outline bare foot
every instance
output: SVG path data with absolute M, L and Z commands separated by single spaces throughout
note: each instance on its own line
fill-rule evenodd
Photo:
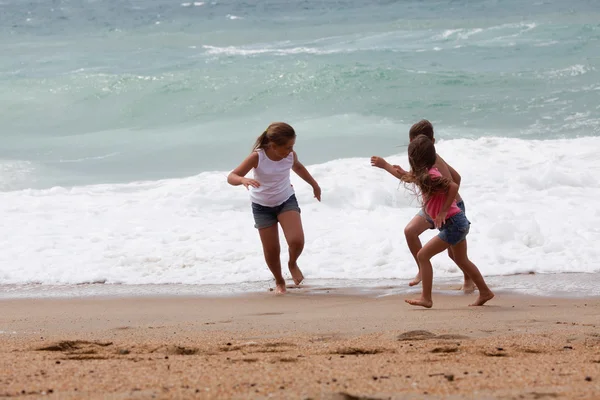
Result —
M 461 289 L 465 294 L 471 294 L 475 292 L 476 287 L 473 281 L 469 279 L 470 280 L 465 280 Z
M 421 278 L 420 271 L 410 283 L 409 281 L 409 286 L 414 286 L 418 285 L 421 281 Z
M 434 303 L 430 300 L 418 299 L 419 300 L 411 299 L 406 299 L 405 302 L 411 305 L 416 306 L 421 306 L 427 308 L 431 308 L 433 304 Z
M 291 273 L 295 285 L 300 285 L 304 279 L 304 277 L 302 273 L 297 264 L 292 264 L 294 265 L 288 265 L 290 273 Z
M 482 306 L 488 301 L 495 297 L 494 296 L 493 292 L 490 291 L 485 293 L 480 293 L 480 294 L 475 303 L 469 305 L 472 306 Z
M 286 288 L 285 281 L 281 283 L 276 283 L 276 287 L 275 292 L 276 295 L 284 295 L 286 292 Z

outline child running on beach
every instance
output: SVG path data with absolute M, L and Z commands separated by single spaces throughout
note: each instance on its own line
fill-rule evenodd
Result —
M 286 285 L 281 271 L 279 235 L 278 224 L 281 224 L 289 249 L 289 259 L 288 266 L 294 282 L 297 286 L 305 279 L 296 262 L 304 247 L 304 234 L 301 221 L 300 210 L 290 179 L 290 170 L 294 171 L 298 176 L 312 186 L 315 199 L 321 201 L 321 189 L 315 180 L 300 161 L 293 149 L 296 138 L 295 130 L 287 123 L 277 122 L 271 124 L 256 140 L 252 153 L 236 168 L 228 175 L 227 182 L 233 186 L 244 185 L 250 192 L 251 205 L 255 223 L 259 233 L 266 262 L 276 281 L 276 294 L 286 293 Z M 252 168 L 254 172 L 254 180 L 244 177 Z
M 494 297 L 493 293 L 486 284 L 479 270 L 469 259 L 467 253 L 467 244 L 465 239 L 470 229 L 470 224 L 465 214 L 457 205 L 455 200 L 458 192 L 458 185 L 449 178 L 445 178 L 435 166 L 436 160 L 436 152 L 434 144 L 428 137 L 421 135 L 410 142 L 408 149 L 408 156 L 411 169 L 401 177 L 402 181 L 415 185 L 420 194 L 424 210 L 439 231 L 438 235 L 432 238 L 417 254 L 417 258 L 420 268 L 422 280 L 422 293 L 420 299 L 404 300 L 409 304 L 429 308 L 433 306 L 432 295 L 432 285 L 433 275 L 432 266 L 430 260 L 434 256 L 451 247 L 456 264 L 469 276 L 473 279 L 479 290 L 479 295 L 477 299 L 471 306 L 481 306 Z
M 419 268 L 417 256 L 422 247 L 419 236 L 428 229 L 434 229 L 434 223 L 421 208 L 419 211 L 407 225 L 404 230 L 407 244 Z M 410 127 L 409 138 L 411 142 L 418 136 L 423 135 L 427 137 L 435 144 L 434 132 L 432 124 L 427 120 L 421 120 Z M 436 158 L 435 167 L 439 170 L 443 177 L 451 179 L 455 183 L 460 186 L 461 178 L 458 172 L 445 162 L 439 154 L 436 154 Z M 384 169 L 400 180 L 407 172 L 399 166 L 389 164 L 385 159 L 375 156 L 371 158 L 371 165 Z M 472 279 L 463 270 L 464 278 L 462 289 L 464 293 L 473 293 L 475 286 Z M 460 195 L 457 191 L 456 201 L 459 208 L 466 213 L 464 202 Z M 409 286 L 415 286 L 421 282 L 421 271 L 420 267 L 417 275 L 409 284 Z M 451 246 L 448 250 L 449 257 L 455 262 L 455 258 Z

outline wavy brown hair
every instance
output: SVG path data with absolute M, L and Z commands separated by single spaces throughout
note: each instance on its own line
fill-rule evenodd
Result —
M 411 168 L 410 172 L 401 178 L 405 183 L 414 184 L 418 189 L 421 195 L 425 204 L 433 195 L 446 192 L 450 186 L 451 180 L 444 177 L 431 178 L 429 171 L 434 165 L 437 157 L 435 147 L 432 141 L 426 135 L 420 135 L 411 141 L 408 147 L 408 155 Z
M 279 146 L 285 145 L 292 139 L 296 137 L 296 133 L 292 126 L 286 123 L 282 122 L 275 122 L 270 124 L 266 130 L 257 138 L 252 150 L 263 149 L 267 147 L 269 143 L 273 143 Z

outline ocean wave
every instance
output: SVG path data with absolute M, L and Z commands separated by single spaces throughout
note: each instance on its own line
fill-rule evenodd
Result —
M 247 47 L 242 46 L 238 47 L 234 46 L 219 47 L 217 46 L 203 45 L 202 47 L 206 50 L 206 54 L 211 55 L 243 56 L 251 56 L 264 54 L 283 55 L 308 54 L 332 54 L 338 52 L 334 50 L 321 50 L 316 48 L 306 47 L 278 48 L 256 48 L 255 46 Z
M 0 193 L 0 217 L 7 228 L 0 232 L 4 250 L 0 254 L 0 284 L 69 284 L 91 282 L 134 284 L 184 283 L 191 284 L 222 284 L 270 280 L 270 274 L 264 263 L 258 236 L 253 226 L 247 193 L 243 188 L 227 186 L 224 171 L 203 173 L 189 178 L 67 188 L 57 187 L 45 190 L 25 190 Z M 462 175 L 461 191 L 472 225 L 469 241 L 470 256 L 485 275 L 506 275 L 518 273 L 600 272 L 597 261 L 600 251 L 590 244 L 600 241 L 600 212 L 590 209 L 600 194 L 600 162 L 596 153 L 600 138 L 588 137 L 568 140 L 529 141 L 501 138 L 462 139 L 438 142 L 438 150 Z M 308 186 L 294 175 L 293 182 L 301 207 L 307 242 L 300 264 L 308 279 L 365 279 L 410 278 L 417 270 L 402 237 L 403 228 L 417 211 L 418 203 L 414 196 L 388 174 L 370 167 L 367 158 L 337 160 L 308 167 L 323 188 L 323 203 L 316 203 Z M 434 258 L 435 276 L 459 276 L 459 271 L 444 254 Z M 406 153 L 389 157 L 390 162 L 406 165 Z M 422 238 L 427 241 L 435 232 L 426 232 Z
M 585 74 L 589 72 L 595 71 L 595 68 L 590 66 L 580 64 L 576 64 L 565 68 L 559 69 L 555 69 L 546 71 L 541 74 L 542 77 L 558 78 L 565 77 L 573 77 Z
M 310 41 L 276 42 L 236 46 L 216 46 L 208 44 L 203 45 L 207 55 L 246 56 L 269 55 L 277 55 L 282 56 L 304 54 L 317 55 L 346 54 L 358 52 L 409 52 L 438 51 L 446 49 L 457 49 L 466 46 L 514 46 L 516 38 L 536 28 L 537 23 L 519 23 L 495 26 L 484 28 L 468 28 L 450 29 L 432 35 L 427 31 L 418 31 L 396 30 L 381 32 L 369 32 L 318 38 Z M 446 42 L 452 42 L 452 46 L 448 47 Z

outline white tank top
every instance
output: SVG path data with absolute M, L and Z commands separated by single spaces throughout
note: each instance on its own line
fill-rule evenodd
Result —
M 251 201 L 260 205 L 268 207 L 274 207 L 282 204 L 294 194 L 294 190 L 291 184 L 290 177 L 290 171 L 294 162 L 294 155 L 292 151 L 286 158 L 279 161 L 274 161 L 268 158 L 263 149 L 256 149 L 259 158 L 257 167 L 253 169 L 254 179 L 260 183 L 260 188 L 249 187 Z

